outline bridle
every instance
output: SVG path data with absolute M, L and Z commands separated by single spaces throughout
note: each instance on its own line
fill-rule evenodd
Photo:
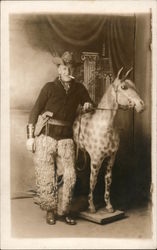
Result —
M 84 114 L 89 113 L 94 111 L 96 110 L 105 111 L 109 110 L 107 111 L 117 111 L 119 106 L 119 108 L 125 110 L 128 108 L 124 108 L 126 107 L 118 103 L 118 93 L 119 89 L 118 91 L 118 86 L 114 87 L 115 86 L 112 86 L 115 92 L 116 100 L 117 108 L 112 108 L 98 107 L 93 107 L 91 110 L 84 112 L 82 110 L 81 115 L 86 115 Z M 127 98 L 129 102 L 130 99 L 126 93 L 125 94 L 123 93 Z
M 128 106 L 132 108 L 136 107 L 135 106 L 135 105 L 136 104 L 132 105 L 133 103 L 131 99 L 128 95 L 126 91 L 124 89 L 123 91 L 123 95 L 127 98 L 128 102 Z M 118 85 L 117 88 L 114 88 L 116 95 L 116 102 L 119 108 L 125 110 L 128 108 L 125 108 L 125 106 L 118 103 L 118 91 L 122 91 L 120 90 L 118 90 Z

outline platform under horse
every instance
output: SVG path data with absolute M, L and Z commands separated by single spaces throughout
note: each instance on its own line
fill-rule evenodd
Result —
M 89 153 L 91 161 L 90 188 L 88 200 L 89 204 L 89 211 L 93 213 L 96 212 L 95 207 L 93 201 L 93 194 L 97 181 L 98 174 L 104 159 L 107 159 L 107 165 L 105 175 L 105 187 L 104 200 L 106 204 L 106 209 L 110 212 L 114 212 L 112 205 L 110 201 L 110 188 L 112 180 L 112 169 L 115 159 L 116 154 L 119 147 L 119 136 L 117 131 L 114 125 L 114 119 L 117 112 L 119 108 L 126 108 L 124 109 L 134 108 L 137 112 L 141 112 L 144 108 L 144 103 L 139 96 L 137 92 L 136 88 L 134 84 L 131 80 L 127 79 L 127 77 L 131 70 L 128 71 L 122 79 L 120 79 L 120 74 L 123 68 L 121 68 L 112 84 L 108 88 L 101 99 L 96 109 L 92 112 L 81 114 L 75 120 L 73 128 L 74 140 L 77 145 L 81 150 L 85 150 Z

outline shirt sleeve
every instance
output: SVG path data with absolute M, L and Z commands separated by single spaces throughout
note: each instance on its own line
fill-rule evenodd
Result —
M 79 90 L 80 96 L 80 104 L 83 106 L 85 102 L 87 102 L 92 103 L 95 107 L 95 104 L 91 98 L 90 97 L 88 91 L 84 85 L 80 83 L 80 92 Z
M 41 114 L 45 107 L 48 97 L 48 82 L 41 90 L 39 95 L 35 103 L 35 104 L 32 109 L 30 113 L 28 123 L 31 124 L 35 125 L 37 121 L 39 115 Z

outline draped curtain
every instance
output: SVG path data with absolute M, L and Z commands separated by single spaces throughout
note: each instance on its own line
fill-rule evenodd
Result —
M 135 20 L 134 16 L 98 15 L 91 15 L 77 14 L 73 15 L 69 14 L 60 15 L 56 14 L 54 15 L 39 15 L 28 17 L 26 19 L 25 25 L 25 29 L 27 33 L 29 41 L 33 47 L 44 50 L 48 51 L 54 56 L 59 56 L 66 50 L 71 50 L 77 54 L 83 51 L 88 51 L 102 53 L 102 45 L 104 42 L 105 46 L 106 56 L 110 55 L 112 63 L 113 69 L 113 73 L 117 74 L 118 70 L 123 66 L 126 70 L 131 67 L 134 63 L 134 48 Z
M 135 17 L 133 16 L 120 16 L 118 17 L 114 16 L 109 19 L 107 30 L 108 28 L 107 36 L 108 34 L 108 42 L 111 59 L 112 60 L 113 72 L 116 73 L 122 66 L 126 70 L 134 66 L 134 58 L 135 52 L 134 54 L 135 44 Z M 133 73 L 132 76 L 133 78 Z
M 106 20 L 106 18 L 99 16 L 96 17 L 87 15 L 85 16 L 78 15 L 72 16 L 74 15 L 70 16 L 63 16 L 65 17 L 59 16 L 48 16 L 47 18 L 48 22 L 52 28 L 59 37 L 59 38 L 68 43 L 74 46 L 82 47 L 87 46 L 91 43 L 97 40 L 99 35 L 104 27 L 104 24 Z

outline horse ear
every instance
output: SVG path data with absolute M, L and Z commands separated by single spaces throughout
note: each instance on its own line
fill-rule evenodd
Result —
M 131 67 L 127 72 L 125 75 L 127 77 L 129 73 L 133 70 L 133 67 Z
M 118 71 L 117 76 L 116 78 L 121 79 L 119 78 L 121 71 L 122 73 L 123 68 L 123 67 Z
M 133 67 L 132 67 L 126 72 L 125 76 L 120 80 L 123 81 L 124 81 L 132 70 L 133 70 Z

